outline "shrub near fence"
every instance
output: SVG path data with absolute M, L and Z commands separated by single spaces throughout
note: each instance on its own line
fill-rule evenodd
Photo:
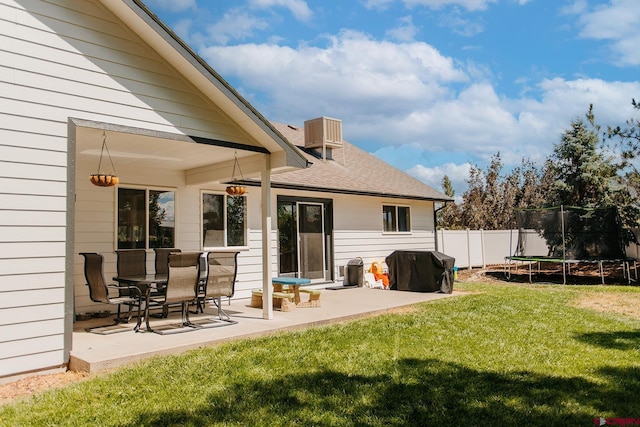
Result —
M 436 249 L 440 252 L 455 258 L 455 265 L 460 268 L 483 268 L 488 265 L 505 263 L 505 257 L 513 255 L 517 245 L 518 230 L 449 230 L 437 229 Z M 634 244 L 627 247 L 626 255 L 640 261 L 640 245 Z M 640 234 L 637 230 L 636 237 Z M 544 240 L 540 243 L 544 245 Z

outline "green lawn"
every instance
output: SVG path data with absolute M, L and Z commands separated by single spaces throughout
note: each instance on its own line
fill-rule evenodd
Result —
M 586 293 L 607 291 L 627 294 L 631 299 L 640 296 L 640 287 L 460 284 L 455 289 L 469 291 L 467 295 L 421 304 L 412 311 L 257 339 L 245 340 L 193 351 L 180 356 L 161 357 L 0 408 L 0 425 L 19 426 L 62 425 L 86 426 L 201 425 L 400 426 L 415 425 L 530 426 L 592 426 L 594 417 L 640 417 L 640 322 L 629 317 L 576 308 L 568 303 Z

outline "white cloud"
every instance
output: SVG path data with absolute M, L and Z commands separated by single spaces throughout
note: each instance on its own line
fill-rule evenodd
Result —
M 148 6 L 152 9 L 164 10 L 172 12 L 179 12 L 191 9 L 192 10 L 196 10 L 196 0 L 147 0 Z
M 268 27 L 268 23 L 264 20 L 249 14 L 245 11 L 241 9 L 232 9 L 225 13 L 223 17 L 218 21 L 205 27 L 210 40 L 223 45 L 227 44 L 231 40 L 242 40 L 253 36 L 256 30 L 262 30 Z
M 471 11 L 485 10 L 489 4 L 498 2 L 498 0 L 403 0 L 405 5 L 410 8 L 417 6 L 422 6 L 434 9 L 439 9 L 446 6 L 459 6 Z
M 456 67 L 452 59 L 443 56 L 430 45 L 420 42 L 398 44 L 374 40 L 364 34 L 353 31 L 345 31 L 336 36 L 328 38 L 327 47 L 300 46 L 296 49 L 282 46 L 249 44 L 233 46 L 214 46 L 203 49 L 201 53 L 220 73 L 239 76 L 245 85 L 251 88 L 266 91 L 274 101 L 274 108 L 291 107 L 292 111 L 306 112 L 321 109 L 325 104 L 332 110 L 342 110 L 341 105 L 347 107 L 344 111 L 357 111 L 352 108 L 356 104 L 367 105 L 368 113 L 387 112 L 394 108 L 405 109 L 412 106 L 417 102 L 430 102 L 444 95 L 448 90 L 441 84 L 466 81 L 467 77 L 463 70 Z
M 435 9 L 440 9 L 448 6 L 457 7 L 461 7 L 470 11 L 475 11 L 486 10 L 490 4 L 499 2 L 499 0 L 397 0 L 398 1 L 403 3 L 408 8 L 412 8 L 419 6 Z M 395 2 L 396 0 L 362 0 L 364 8 L 371 9 L 384 10 L 389 7 L 389 5 Z M 520 5 L 524 5 L 530 2 L 532 0 L 511 0 Z
M 484 24 L 479 20 L 475 20 L 475 21 L 467 19 L 461 17 L 459 13 L 451 13 L 447 14 L 444 14 L 438 19 L 441 26 L 450 28 L 453 33 L 467 37 L 472 37 L 484 31 Z
M 406 172 L 435 189 L 442 192 L 442 181 L 445 175 L 448 176 L 454 189 L 455 193 L 454 197 L 458 198 L 461 197 L 467 186 L 466 180 L 469 178 L 469 173 L 471 165 L 467 163 L 460 164 L 446 163 L 439 166 L 432 167 L 428 167 L 418 164 Z
M 414 40 L 416 35 L 420 31 L 413 23 L 411 16 L 405 16 L 400 19 L 397 26 L 387 31 L 387 35 L 391 38 L 403 42 L 409 42 Z
M 282 7 L 288 9 L 294 16 L 297 20 L 304 21 L 308 21 L 312 18 L 313 14 L 306 1 L 300 0 L 251 0 L 250 2 L 251 6 L 258 8 L 265 9 L 276 7 Z
M 442 176 L 447 173 L 459 191 L 467 176 L 469 162 L 481 165 L 499 151 L 506 168 L 519 164 L 522 158 L 528 158 L 540 164 L 549 154 L 572 119 L 584 116 L 590 104 L 594 104 L 598 123 L 615 125 L 637 116 L 630 105 L 631 98 L 640 93 L 640 82 L 611 82 L 588 78 L 529 80 L 527 93 L 511 99 L 499 94 L 492 83 L 491 71 L 481 64 L 464 64 L 444 55 L 427 43 L 382 41 L 360 32 L 344 31 L 334 36 L 327 36 L 325 46 L 301 45 L 297 47 L 279 46 L 275 44 L 247 44 L 232 46 L 212 46 L 200 50 L 200 54 L 223 76 L 231 76 L 238 81 L 236 88 L 252 102 L 249 93 L 263 93 L 256 107 L 271 120 L 300 125 L 308 119 L 324 115 L 343 119 L 345 140 L 382 148 L 374 154 L 439 189 Z
M 388 6 L 394 2 L 396 0 L 363 0 L 362 2 L 364 7 L 367 9 L 385 10 Z
M 572 15 L 579 15 L 588 11 L 588 5 L 587 0 L 576 0 L 571 3 L 560 8 L 560 12 L 563 14 Z
M 579 1 L 574 3 L 572 8 L 564 11 L 580 14 L 579 23 L 581 29 L 578 36 L 586 39 L 607 40 L 611 42 L 611 46 L 615 54 L 613 61 L 621 65 L 640 65 L 640 53 L 637 48 L 640 42 L 640 36 L 637 31 L 640 24 L 640 3 L 636 0 L 610 0 L 609 4 L 596 6 L 590 11 L 584 3 Z
M 478 159 L 487 159 L 498 151 L 512 155 L 504 161 L 516 163 L 523 157 L 544 158 L 572 118 L 584 115 L 590 103 L 594 104 L 603 123 L 620 123 L 633 115 L 629 105 L 632 95 L 640 92 L 640 83 L 607 82 L 595 79 L 547 79 L 532 87 L 535 98 L 508 99 L 500 96 L 489 82 L 474 80 L 482 73 L 472 65 L 463 67 L 424 42 L 396 43 L 375 40 L 361 33 L 347 31 L 329 39 L 326 47 L 301 46 L 294 48 L 272 45 L 248 45 L 210 47 L 200 52 L 221 75 L 236 75 L 245 91 L 259 91 L 267 94 L 267 102 L 259 108 L 273 120 L 298 124 L 309 118 L 326 115 L 343 119 L 346 139 L 393 145 L 414 144 L 428 151 L 470 152 Z

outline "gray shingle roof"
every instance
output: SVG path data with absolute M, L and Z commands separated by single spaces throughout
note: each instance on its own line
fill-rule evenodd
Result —
M 307 169 L 272 174 L 272 187 L 296 188 L 308 190 L 333 192 L 351 194 L 362 194 L 394 198 L 401 198 L 425 200 L 446 201 L 453 199 L 350 143 L 344 141 L 342 148 L 333 149 L 333 160 L 324 161 L 303 148 L 304 144 L 304 128 L 271 122 L 273 126 L 290 142 L 298 148 L 311 164 Z

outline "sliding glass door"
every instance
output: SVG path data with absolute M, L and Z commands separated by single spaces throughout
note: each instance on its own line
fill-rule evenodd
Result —
M 296 200 L 278 200 L 279 274 L 285 276 L 301 277 L 319 281 L 330 280 L 330 259 L 329 255 L 331 238 L 330 221 L 327 217 L 327 210 L 330 210 L 330 204 L 321 202 L 311 202 Z

